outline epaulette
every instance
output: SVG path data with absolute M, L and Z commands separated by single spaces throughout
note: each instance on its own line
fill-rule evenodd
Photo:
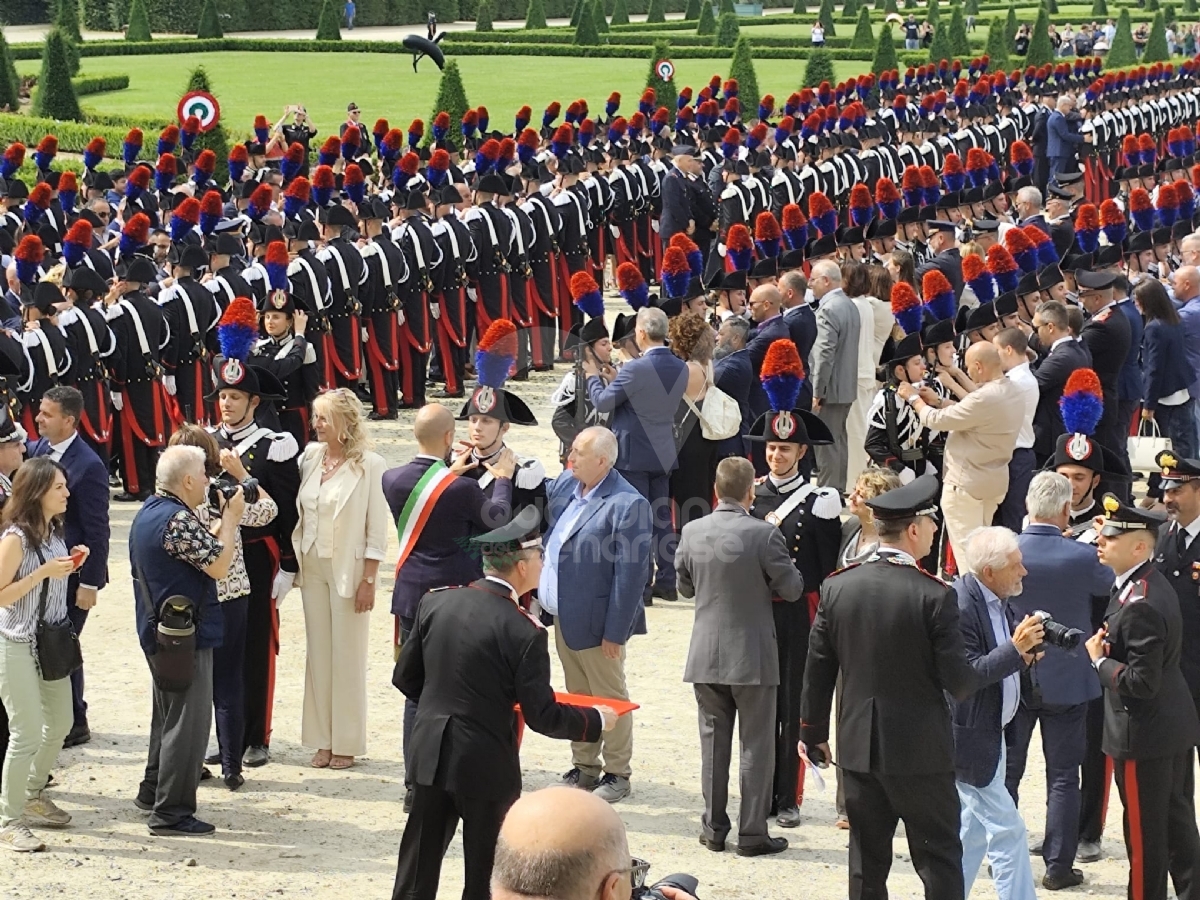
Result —
M 530 490 L 535 489 L 543 483 L 546 477 L 544 466 L 539 459 L 533 458 L 526 461 L 520 461 L 514 476 L 514 484 L 521 489 Z
M 1119 602 L 1122 606 L 1132 604 L 1145 599 L 1147 587 L 1147 583 L 1145 579 L 1138 579 L 1140 580 L 1128 582 L 1122 590 L 1119 596 Z
M 1112 307 L 1108 307 L 1100 312 L 1093 317 L 1092 321 L 1097 322 L 1103 322 L 1107 320 L 1112 313 Z
M 819 519 L 835 520 L 839 519 L 842 509 L 842 501 L 839 493 L 835 488 L 825 487 L 815 489 L 812 507 L 812 514 Z
M 740 192 L 733 185 L 729 185 L 721 192 L 720 199 L 722 200 L 734 198 L 740 196 Z
M 831 578 L 862 566 L 862 560 L 849 563 L 843 567 L 834 571 L 827 576 L 826 581 Z
M 925 570 L 918 565 L 910 567 L 920 574 L 934 581 L 939 585 L 943 587 L 950 587 L 949 583 L 943 580 L 937 576 Z
M 294 459 L 299 453 L 299 446 L 294 436 L 289 431 L 275 433 L 271 438 L 271 444 L 268 450 L 268 460 L 275 462 L 286 462 Z

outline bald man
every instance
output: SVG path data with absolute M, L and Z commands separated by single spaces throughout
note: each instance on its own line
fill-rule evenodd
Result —
M 755 324 L 750 334 L 747 349 L 754 375 L 749 396 L 750 409 L 755 418 L 769 409 L 769 402 L 760 380 L 762 366 L 768 348 L 775 340 L 792 338 L 782 315 L 782 293 L 775 284 L 761 285 L 751 293 L 748 304 L 750 315 Z M 764 462 L 758 474 L 763 475 L 766 471 Z
M 469 445 L 452 459 L 451 452 L 455 439 L 455 420 L 449 408 L 433 402 L 419 409 L 413 426 L 419 452 L 411 462 L 383 473 L 383 489 L 401 537 L 401 549 L 390 611 L 396 617 L 395 642 L 397 650 L 411 630 L 419 598 L 432 589 L 467 583 L 483 576 L 479 558 L 468 552 L 467 539 L 506 523 L 511 517 L 512 479 L 516 457 L 506 449 L 489 469 L 497 480 L 490 501 L 474 479 L 456 477 L 473 466 Z M 404 719 L 404 748 L 407 752 L 416 703 L 407 701 Z M 411 508 L 406 508 L 412 496 L 417 498 Z M 406 796 L 406 809 L 412 800 Z
M 896 393 L 915 409 L 924 427 L 949 433 L 945 447 L 941 506 L 948 535 L 957 559 L 964 559 L 966 537 L 975 529 L 989 525 L 1008 488 L 1008 467 L 1024 417 L 1024 405 L 1019 385 L 1005 377 L 998 351 L 992 343 L 981 342 L 967 349 L 965 369 L 976 389 L 957 402 L 941 399 L 930 388 L 901 384 Z

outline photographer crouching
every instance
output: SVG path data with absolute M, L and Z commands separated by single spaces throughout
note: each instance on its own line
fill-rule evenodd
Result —
M 236 550 L 236 533 L 246 505 L 240 485 L 223 503 L 217 534 L 211 533 L 194 511 L 206 501 L 209 485 L 204 451 L 198 447 L 172 446 L 163 451 L 156 468 L 156 493 L 145 501 L 131 525 L 129 537 L 130 567 L 134 577 L 139 640 L 153 674 L 153 711 L 148 759 L 144 778 L 134 802 L 139 809 L 150 811 L 150 833 L 162 836 L 210 835 L 216 827 L 195 818 L 198 785 L 209 734 L 213 693 L 213 648 L 221 644 L 224 623 L 218 606 L 217 581 L 227 576 Z

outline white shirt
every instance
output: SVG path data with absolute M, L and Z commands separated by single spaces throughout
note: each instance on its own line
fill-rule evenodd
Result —
M 512 585 L 503 579 L 493 574 L 487 574 L 485 579 L 493 582 L 505 588 L 509 594 L 514 603 L 518 603 L 518 595 Z
M 1200 516 L 1197 516 L 1189 525 L 1181 527 L 1185 534 L 1185 549 L 1188 548 L 1200 533 Z M 1180 528 L 1178 522 L 1175 522 L 1175 530 Z M 1172 534 L 1178 533 L 1173 529 Z
M 70 436 L 63 441 L 57 444 L 53 443 L 49 444 L 50 449 L 49 458 L 59 463 L 66 451 L 78 437 L 78 432 L 72 432 Z
M 1058 339 L 1053 342 L 1048 352 L 1052 352 L 1060 344 L 1074 340 L 1075 339 L 1069 334 L 1066 336 Z
M 1026 362 L 1019 365 L 1007 372 L 1006 376 L 1018 386 L 1022 403 L 1024 404 L 1024 414 L 1015 445 L 1017 449 L 1031 449 L 1034 445 L 1034 433 L 1033 422 L 1039 398 L 1039 388 L 1036 378 L 1032 373 L 1030 365 Z

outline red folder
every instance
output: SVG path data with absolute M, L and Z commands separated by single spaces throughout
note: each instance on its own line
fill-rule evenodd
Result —
M 619 717 L 640 708 L 639 704 L 618 699 L 560 692 L 555 691 L 555 697 L 559 703 L 589 708 L 598 705 L 605 705 L 611 708 Z M 516 704 L 515 709 L 520 712 L 520 704 Z

